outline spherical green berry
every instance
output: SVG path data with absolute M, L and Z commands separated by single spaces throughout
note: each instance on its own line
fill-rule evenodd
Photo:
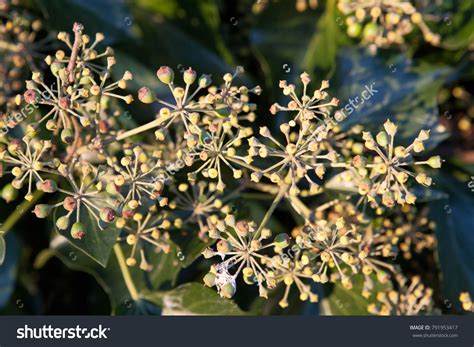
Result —
M 12 184 L 9 184 L 5 185 L 2 191 L 2 198 L 8 203 L 14 200 L 18 197 L 18 190 L 14 188 Z
M 60 70 L 64 68 L 64 64 L 61 63 L 57 61 L 56 61 L 52 63 L 50 67 L 51 71 L 55 77 L 58 77 L 59 73 L 59 69 Z
M 65 216 L 62 216 L 56 220 L 56 225 L 59 230 L 66 230 L 68 228 L 69 224 L 69 217 Z
M 41 182 L 40 181 L 37 185 L 37 188 L 42 191 L 46 193 L 52 193 L 56 192 L 58 188 L 56 182 L 50 179 L 48 179 Z
M 184 71 L 183 75 L 183 79 L 185 83 L 190 85 L 191 84 L 196 80 L 196 73 L 191 67 Z
M 198 82 L 200 88 L 205 88 L 209 86 L 212 82 L 211 77 L 210 75 L 201 75 Z
M 363 31 L 363 36 L 365 39 L 372 40 L 377 36 L 378 28 L 377 24 L 372 22 L 370 22 L 366 24 Z
M 382 147 L 386 147 L 388 144 L 389 143 L 389 139 L 387 133 L 384 131 L 382 131 L 377 134 L 376 139 L 377 143 Z
M 66 128 L 62 130 L 61 135 L 61 140 L 65 143 L 69 145 L 70 145 L 73 143 L 74 139 L 74 131 L 73 133 L 72 129 Z
M 214 273 L 210 272 L 206 274 L 203 279 L 204 284 L 209 287 L 213 287 L 215 284 L 216 275 Z
M 83 224 L 79 222 L 77 222 L 72 225 L 70 233 L 73 239 L 76 239 L 81 240 L 86 234 Z
M 359 23 L 354 23 L 350 25 L 349 25 L 347 29 L 347 32 L 350 37 L 357 37 L 361 34 L 362 28 L 361 24 Z
M 148 104 L 153 103 L 156 99 L 156 95 L 154 91 L 147 87 L 142 87 L 138 92 L 138 99 L 143 103 Z
M 115 218 L 115 211 L 111 208 L 107 207 L 100 209 L 100 216 L 101 220 L 107 223 L 108 223 L 112 222 Z
M 45 218 L 49 215 L 51 211 L 53 206 L 45 204 L 37 204 L 34 209 L 33 212 L 38 218 Z
M 166 66 L 161 66 L 157 72 L 157 76 L 161 82 L 165 84 L 169 84 L 173 82 L 174 78 L 174 72 L 170 67 Z
M 221 287 L 220 293 L 222 297 L 230 299 L 231 298 L 232 298 L 236 291 L 236 287 L 234 283 L 228 282 Z
M 279 233 L 281 234 L 276 235 L 274 241 L 276 247 L 280 248 L 284 248 L 288 246 L 289 244 L 289 239 L 290 239 L 288 235 L 284 233 Z

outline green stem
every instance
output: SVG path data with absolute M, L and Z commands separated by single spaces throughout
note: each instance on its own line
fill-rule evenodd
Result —
M 117 141 L 120 141 L 131 136 L 136 135 L 140 133 L 160 126 L 164 121 L 165 120 L 161 117 L 154 120 L 150 122 L 136 128 L 130 130 L 118 135 L 116 138 Z
M 290 195 L 289 200 L 293 208 L 296 212 L 301 214 L 303 215 L 305 219 L 309 219 L 310 215 L 311 217 L 311 213 L 310 209 L 297 197 L 295 196 L 291 196 Z
M 136 302 L 139 298 L 139 295 L 132 278 L 127 265 L 125 261 L 125 258 L 121 247 L 120 244 L 116 243 L 113 248 L 123 277 L 125 283 L 132 299 Z
M 0 235 L 6 235 L 24 215 L 31 210 L 31 208 L 42 196 L 45 192 L 37 190 L 33 194 L 31 201 L 25 200 L 17 206 L 14 212 L 11 213 L 1 227 Z
M 265 227 L 274 211 L 278 205 L 279 203 L 285 195 L 289 187 L 289 186 L 285 185 L 281 187 L 279 192 L 272 203 L 272 204 L 269 209 L 266 213 L 261 222 L 256 232 L 255 233 L 255 238 L 258 238 L 263 228 Z

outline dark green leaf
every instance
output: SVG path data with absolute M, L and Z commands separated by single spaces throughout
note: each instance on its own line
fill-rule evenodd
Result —
M 354 276 L 353 289 L 346 289 L 341 283 L 336 282 L 329 296 L 325 299 L 321 305 L 324 314 L 329 315 L 369 315 L 367 309 L 368 305 L 376 301 L 375 296 L 377 292 L 382 290 L 388 286 L 381 284 L 372 276 L 371 276 L 374 286 L 371 296 L 369 298 L 365 298 L 361 293 L 364 285 L 364 276 L 360 275 Z
M 182 29 L 187 35 L 206 47 L 212 50 L 216 50 L 223 59 L 230 65 L 234 65 L 234 60 L 231 53 L 226 46 L 222 36 L 222 26 L 219 6 L 218 2 L 211 0 L 200 0 L 196 1 L 182 0 L 136 0 L 134 3 L 134 8 L 138 13 L 139 10 L 164 16 L 172 25 Z
M 8 251 L 6 252 L 4 261 L 2 265 L 0 265 L 0 308 L 6 305 L 9 301 L 14 289 L 16 281 L 18 266 L 18 261 L 20 253 L 20 245 L 13 233 L 9 233 L 5 238 L 1 237 L 4 243 L 5 248 L 5 243 L 8 244 Z
M 145 299 L 150 301 L 161 307 L 163 315 L 244 315 L 245 313 L 238 308 L 231 300 L 221 298 L 215 290 L 206 287 L 202 284 L 198 283 L 188 283 L 166 292 L 159 292 L 149 293 L 144 296 Z
M 104 267 L 106 266 L 109 258 L 112 247 L 115 243 L 120 233 L 120 230 L 116 228 L 114 223 L 99 226 L 95 217 L 91 214 L 89 210 L 83 207 L 80 212 L 80 221 L 84 226 L 86 234 L 83 238 L 79 240 L 72 237 L 70 233 L 70 229 L 73 222 L 71 220 L 69 229 L 65 231 L 60 231 L 55 227 L 56 232 L 60 235 L 65 236 L 72 245 L 80 250 Z M 57 209 L 54 214 L 54 221 L 61 216 Z M 100 201 L 97 201 L 97 205 L 99 205 Z
M 336 56 L 338 48 L 347 41 L 345 33 L 341 31 L 341 27 L 338 23 L 342 23 L 342 18 L 336 18 L 336 0 L 329 0 L 326 5 L 326 9 L 324 13 L 316 23 L 316 28 L 314 34 L 309 43 L 307 50 L 303 56 L 302 67 L 307 71 L 312 73 L 316 69 L 318 73 L 328 72 L 333 69 L 336 62 Z
M 147 259 L 149 263 L 153 265 L 152 271 L 147 272 L 147 277 L 150 282 L 151 287 L 160 290 L 169 289 L 175 285 L 177 277 L 182 267 L 182 254 L 178 247 L 171 241 L 171 245 L 169 253 L 159 252 L 157 253 L 149 251 Z
M 119 264 L 116 256 L 112 256 L 106 267 L 100 266 L 83 253 L 77 251 L 64 237 L 58 236 L 51 242 L 52 249 L 55 254 L 65 265 L 74 270 L 88 273 L 94 277 L 110 298 L 112 313 L 117 314 L 159 314 L 160 310 L 156 307 L 151 306 L 149 303 L 144 303 L 141 299 L 133 300 L 126 284 Z M 138 293 L 142 292 L 147 289 L 146 282 L 145 273 L 137 267 L 126 267 Z
M 196 259 L 200 257 L 203 250 L 216 241 L 211 239 L 205 242 L 198 238 L 194 229 L 189 228 L 193 230 L 187 231 L 183 230 L 179 230 L 172 235 L 173 240 L 179 245 L 180 249 L 178 252 L 178 257 L 181 261 L 182 269 L 192 264 Z
M 0 266 L 2 265 L 5 259 L 6 251 L 6 245 L 4 237 L 0 235 Z
M 161 309 L 157 306 L 150 302 L 142 299 L 135 301 L 125 301 L 123 305 L 120 305 L 114 313 L 117 315 L 161 315 Z
M 186 68 L 191 67 L 198 72 L 198 76 L 202 73 L 210 73 L 219 75 L 228 72 L 232 72 L 233 68 L 228 65 L 213 51 L 203 45 L 178 27 L 174 26 L 171 22 L 162 19 L 158 19 L 150 13 L 146 12 L 140 12 L 136 14 L 136 19 L 140 24 L 140 34 L 138 39 L 116 48 L 124 52 L 139 52 L 140 62 L 154 71 L 161 65 L 168 65 L 175 70 L 175 78 L 177 82 L 181 83 L 182 79 L 181 74 Z M 192 52 L 199 52 L 199 54 L 189 54 Z M 159 46 L 151 43 L 159 42 Z
M 440 34 L 441 38 L 441 46 L 446 49 L 456 50 L 466 48 L 474 42 L 474 23 L 473 19 L 474 7 L 474 2 L 470 1 L 444 0 L 439 6 L 436 6 L 437 12 L 443 14 L 442 18 L 433 28 L 436 33 Z
M 336 56 L 338 49 L 349 41 L 344 33 L 340 32 L 343 27 L 339 25 L 341 18 L 337 18 L 335 0 L 331 0 L 320 4 L 316 10 L 310 10 L 300 13 L 296 12 L 294 3 L 290 1 L 273 2 L 257 17 L 250 36 L 251 44 L 266 79 L 265 87 L 269 92 L 273 90 L 274 95 L 270 95 L 272 101 L 277 101 L 280 96 L 280 91 L 278 87 L 278 81 L 283 79 L 294 82 L 303 70 L 307 71 L 318 84 L 323 79 L 328 79 L 332 74 L 336 61 Z
M 445 295 L 454 305 L 459 307 L 459 302 L 458 297 L 461 292 L 466 291 L 472 293 L 474 292 L 474 263 L 472 260 L 472 249 L 474 249 L 474 193 L 471 192 L 466 182 L 461 182 L 445 174 L 441 174 L 433 178 L 438 188 L 443 190 L 449 194 L 449 198 L 432 202 L 430 205 L 430 215 L 432 219 L 436 224 L 435 230 L 438 244 L 438 255 L 442 273 L 443 286 Z
M 122 40 L 126 38 L 131 39 L 131 28 L 132 20 L 129 14 L 124 0 L 103 0 L 99 1 L 91 0 L 41 0 L 40 7 L 43 11 L 47 23 L 52 29 L 70 32 L 74 22 L 79 22 L 85 26 L 85 33 L 89 34 L 93 37 L 96 32 L 102 32 L 106 34 L 108 40 Z
M 436 97 L 438 92 L 448 74 L 449 70 L 440 68 L 422 71 L 414 68 L 410 62 L 402 55 L 395 60 L 384 60 L 376 56 L 371 56 L 363 49 L 345 49 L 339 57 L 335 93 L 340 100 L 339 107 L 347 117 L 342 124 L 343 129 L 348 129 L 356 124 L 365 124 L 365 130 L 376 132 L 380 131 L 383 123 L 388 118 L 399 126 L 397 140 L 402 144 L 412 140 L 416 137 L 421 129 L 431 130 L 430 139 L 424 144 L 429 148 L 433 148 L 449 135 L 440 125 Z

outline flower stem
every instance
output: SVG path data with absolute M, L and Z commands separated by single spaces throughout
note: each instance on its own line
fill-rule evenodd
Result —
M 138 127 L 125 132 L 117 136 L 116 140 L 119 141 L 129 137 L 140 133 L 157 127 L 161 125 L 163 123 L 163 119 L 159 118 L 150 122 Z
M 123 252 L 121 247 L 120 244 L 116 243 L 113 248 L 125 283 L 132 299 L 135 301 L 139 299 L 139 295 L 132 278 L 127 265 L 126 264 Z
M 69 83 L 73 83 L 74 81 L 75 75 L 74 73 L 76 62 L 80 48 L 82 44 L 82 35 L 83 25 L 79 23 L 75 22 L 73 26 L 73 31 L 75 35 L 74 41 L 71 54 L 69 63 L 67 68 L 69 76 Z
M 272 203 L 272 204 L 269 209 L 264 216 L 256 232 L 255 233 L 255 237 L 258 238 L 263 228 L 265 227 L 274 211 L 278 205 L 279 203 L 285 195 L 289 187 L 289 186 L 286 185 L 281 187 L 279 192 Z
M 295 196 L 291 196 L 289 199 L 290 202 L 293 209 L 298 213 L 302 215 L 305 219 L 309 219 L 311 216 L 311 212 L 309 208 L 297 197 Z
M 15 210 L 15 211 L 11 213 L 3 224 L 0 229 L 0 235 L 5 236 L 15 225 L 26 213 L 30 211 L 32 206 L 40 199 L 44 192 L 38 190 L 33 193 L 33 197 L 30 201 L 26 200 L 19 204 Z

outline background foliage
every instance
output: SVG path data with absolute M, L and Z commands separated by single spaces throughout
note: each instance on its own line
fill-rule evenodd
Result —
M 25 2 L 32 12 L 43 20 L 47 30 L 69 31 L 74 21 L 83 23 L 88 33 L 103 32 L 115 50 L 118 64 L 117 77 L 128 69 L 136 75 L 130 87 L 133 94 L 143 85 L 160 90 L 154 71 L 161 65 L 169 65 L 178 72 L 191 65 L 197 71 L 218 76 L 240 65 L 244 66 L 249 84 L 261 84 L 265 91 L 259 99 L 257 124 L 269 116 L 267 111 L 272 101 L 278 99 L 278 80 L 294 81 L 304 69 L 317 80 L 332 79 L 331 95 L 337 95 L 343 106 L 366 85 L 374 83 L 378 93 L 349 117 L 344 126 L 363 124 L 374 131 L 388 116 L 400 126 L 404 140 L 411 138 L 422 128 L 432 130 L 429 146 L 433 152 L 440 153 L 446 162 L 435 180 L 436 186 L 421 198 L 429 204 L 436 227 L 438 250 L 434 257 L 423 256 L 407 265 L 408 271 L 425 272 L 427 282 L 434 288 L 437 305 L 443 313 L 459 312 L 457 297 L 462 290 L 474 293 L 474 233 L 473 188 L 468 185 L 474 175 L 474 154 L 473 129 L 459 129 L 459 121 L 466 118 L 472 123 L 474 112 L 471 96 L 473 91 L 474 5 L 471 1 L 440 1 L 436 9 L 438 19 L 431 29 L 442 36 L 442 47 L 429 46 L 413 33 L 405 46 L 379 51 L 374 56 L 347 36 L 334 0 L 320 1 L 319 6 L 301 13 L 296 11 L 293 0 L 271 1 L 261 13 L 252 12 L 255 2 L 214 0 L 50 0 Z M 176 240 L 176 249 L 168 254 L 160 254 L 152 261 L 157 265 L 151 273 L 130 270 L 140 295 L 138 300 L 131 299 L 119 270 L 120 265 L 105 244 L 89 246 L 89 254 L 97 258 L 97 263 L 71 244 L 57 239 L 53 224 L 27 216 L 15 225 L 14 232 L 4 239 L 0 237 L 0 256 L 6 242 L 8 250 L 0 270 L 0 312 L 4 314 L 229 314 L 366 314 L 366 299 L 339 286 L 321 294 L 326 300 L 321 304 L 298 304 L 283 312 L 278 306 L 278 300 L 254 301 L 256 294 L 250 289 L 240 291 L 234 302 L 222 299 L 212 290 L 203 286 L 201 280 L 205 270 L 202 260 L 197 260 L 204 245 Z M 139 102 L 122 111 L 133 116 L 122 120 L 132 126 L 152 119 L 153 115 Z M 275 234 L 286 229 L 286 215 L 276 214 L 271 221 Z M 5 221 L 17 206 L 1 202 L 0 221 Z M 243 206 L 257 221 L 264 211 L 259 205 Z M 462 88 L 464 97 L 456 97 L 455 88 Z

